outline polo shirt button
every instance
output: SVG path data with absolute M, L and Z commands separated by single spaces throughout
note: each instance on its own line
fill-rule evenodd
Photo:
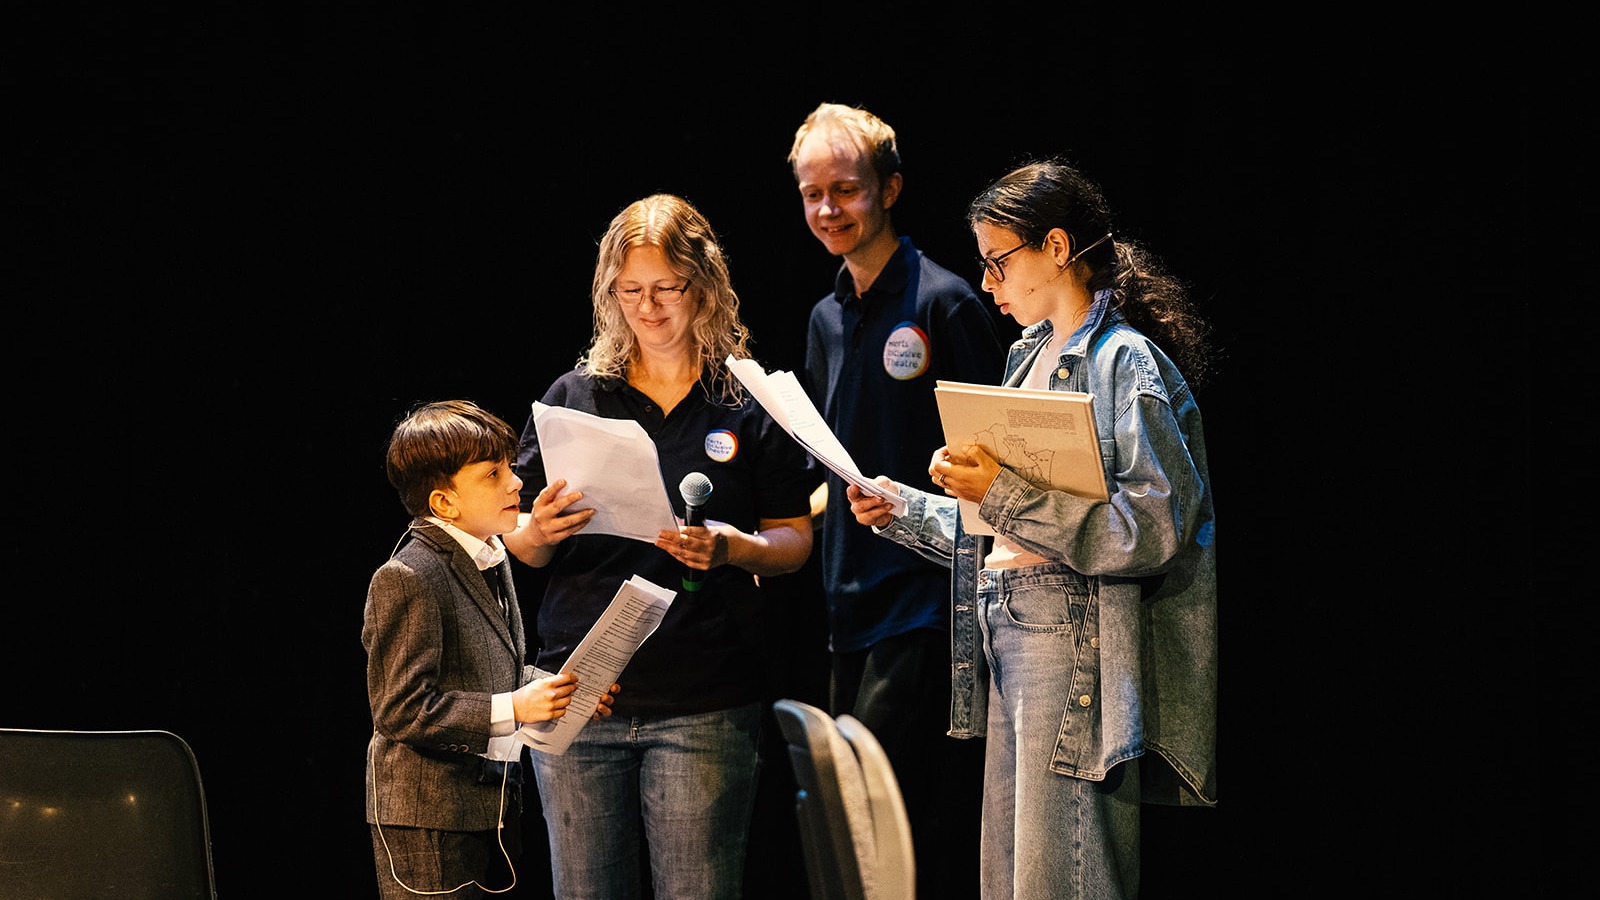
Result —
M 1080 707 L 1088 707 L 1091 703 L 1091 697 L 1086 694 L 1080 696 L 1078 699 L 1078 703 Z

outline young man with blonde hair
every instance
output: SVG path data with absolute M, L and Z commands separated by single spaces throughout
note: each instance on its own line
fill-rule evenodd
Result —
M 968 282 L 928 258 L 894 228 L 890 212 L 905 187 L 896 135 L 887 122 L 860 108 L 824 102 L 809 114 L 796 133 L 789 156 L 810 230 L 829 253 L 842 259 L 832 290 L 815 305 L 810 316 L 803 381 L 812 399 L 861 470 L 909 481 L 925 476 L 929 456 L 944 443 L 933 390 L 937 379 L 994 384 L 1005 362 L 994 318 Z M 975 896 L 982 743 L 948 737 L 951 688 L 949 570 L 875 535 L 854 521 L 841 480 L 829 473 L 819 492 L 824 494 L 821 561 L 832 649 L 830 712 L 853 714 L 877 735 L 894 765 L 912 822 L 921 898 Z M 958 210 L 951 211 L 952 227 L 962 223 Z

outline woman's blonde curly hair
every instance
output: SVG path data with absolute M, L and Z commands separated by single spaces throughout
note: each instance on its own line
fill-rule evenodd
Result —
M 739 298 L 733 288 L 726 259 L 712 226 L 693 205 L 681 197 L 661 192 L 633 202 L 616 215 L 600 241 L 591 292 L 594 312 L 593 340 L 578 362 L 592 376 L 625 377 L 637 349 L 634 335 L 626 320 L 620 303 L 611 291 L 630 249 L 643 246 L 660 247 L 674 271 L 689 283 L 685 301 L 693 304 L 694 314 L 690 332 L 700 366 L 715 395 L 727 393 L 736 401 L 742 394 L 738 380 L 728 371 L 724 360 L 730 355 L 738 359 L 748 358 L 749 331 L 739 316 Z

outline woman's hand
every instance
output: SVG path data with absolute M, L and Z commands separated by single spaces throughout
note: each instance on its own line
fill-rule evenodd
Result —
M 596 710 L 591 716 L 591 720 L 597 720 L 602 717 L 611 715 L 615 694 L 621 691 L 620 685 L 614 683 L 607 692 L 603 693 L 598 700 Z
M 555 544 L 582 531 L 597 512 L 594 508 L 568 511 L 573 504 L 583 499 L 584 495 L 581 491 L 561 492 L 568 484 L 565 479 L 556 479 L 538 494 L 535 500 L 532 513 L 520 513 L 517 530 L 501 536 L 508 551 L 524 563 L 536 567 L 546 566 L 553 557 Z
M 980 504 L 1001 468 L 992 456 L 978 444 L 968 444 L 958 452 L 944 446 L 935 451 L 929 467 L 929 473 L 935 485 L 943 490 L 946 495 Z
M 654 544 L 664 550 L 688 567 L 701 570 L 709 570 L 729 562 L 728 531 L 738 532 L 730 526 L 716 522 L 709 522 L 705 525 L 660 530 Z
M 595 515 L 596 510 L 592 508 L 568 511 L 572 504 L 582 500 L 584 495 L 581 491 L 561 492 L 569 483 L 564 479 L 556 479 L 540 492 L 534 503 L 532 514 L 526 526 L 533 528 L 537 539 L 535 543 L 540 546 L 553 545 L 581 531 Z
M 710 520 L 702 525 L 660 530 L 654 544 L 688 567 L 707 571 L 725 565 L 734 565 L 758 577 L 787 574 L 799 570 L 810 554 L 812 543 L 812 529 L 809 515 L 785 518 L 761 518 L 756 533 L 746 533 L 725 522 Z
M 850 509 L 857 522 L 864 526 L 875 527 L 885 527 L 893 520 L 892 507 L 888 500 L 865 492 L 855 485 L 851 484 L 846 486 L 846 495 L 850 502 Z M 886 476 L 878 476 L 873 482 L 884 487 L 893 489 L 894 485 L 892 480 Z

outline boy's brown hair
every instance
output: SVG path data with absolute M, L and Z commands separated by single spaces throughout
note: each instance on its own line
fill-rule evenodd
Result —
M 452 488 L 454 478 L 461 469 L 476 462 L 514 460 L 520 437 L 505 421 L 468 400 L 448 400 L 425 403 L 415 408 L 397 424 L 389 442 L 386 458 L 387 475 L 407 511 L 414 516 L 430 515 L 429 498 L 433 490 Z

